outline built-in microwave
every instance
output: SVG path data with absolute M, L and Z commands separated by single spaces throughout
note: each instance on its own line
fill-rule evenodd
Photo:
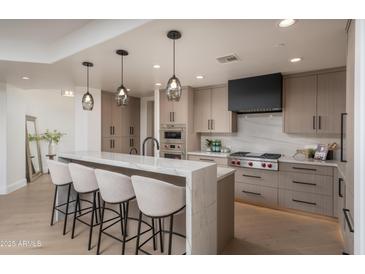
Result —
M 160 142 L 163 143 L 183 143 L 185 142 L 185 138 L 186 130 L 185 125 L 177 125 L 167 124 L 165 125 L 161 125 L 160 134 Z

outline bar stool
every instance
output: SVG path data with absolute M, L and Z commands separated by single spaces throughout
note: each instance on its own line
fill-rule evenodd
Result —
M 139 215 L 138 230 L 135 255 L 140 251 L 146 254 L 151 254 L 141 248 L 152 238 L 148 239 L 141 244 L 140 243 L 140 234 L 142 215 L 152 218 L 151 220 L 158 219 L 159 229 L 155 234 L 159 234 L 161 251 L 163 253 L 163 233 L 168 233 L 169 235 L 168 254 L 171 255 L 172 245 L 172 234 L 185 238 L 185 236 L 179 233 L 173 231 L 173 217 L 185 208 L 186 201 L 185 196 L 185 188 L 174 185 L 160 180 L 139 176 L 132 176 L 131 178 L 137 201 L 140 212 Z M 170 217 L 169 231 L 163 229 L 161 220 Z
M 77 207 L 74 213 L 72 232 L 71 238 L 74 238 L 76 220 L 90 227 L 89 232 L 88 251 L 91 247 L 93 227 L 99 224 L 97 215 L 97 211 L 99 208 L 99 213 L 101 216 L 100 201 L 100 196 L 98 191 L 98 187 L 94 170 L 93 168 L 87 167 L 79 164 L 69 163 L 69 168 L 75 191 L 77 192 L 76 205 L 79 206 L 80 204 L 80 195 L 87 194 L 92 194 L 93 196 L 92 206 L 81 209 L 83 210 L 92 209 L 82 213 L 77 216 L 76 217 Z M 90 213 L 91 213 L 91 219 L 89 224 L 79 218 L 83 216 Z M 96 223 L 94 223 L 94 215 L 96 220 Z M 98 204 L 96 203 L 98 199 Z
M 129 209 L 129 202 L 135 199 L 135 195 L 130 177 L 122 174 L 104 170 L 96 169 L 95 172 L 100 193 L 103 201 L 99 234 L 97 252 L 98 256 L 100 253 L 101 236 L 104 234 L 118 241 L 122 242 L 122 253 L 124 256 L 126 242 L 136 238 L 137 234 L 127 239 L 128 234 L 127 230 L 128 218 L 136 221 L 139 219 L 129 217 L 128 213 Z M 105 230 L 120 222 L 121 227 L 122 239 L 116 237 L 105 231 Z M 105 209 L 116 213 L 117 217 L 106 220 L 104 219 Z M 119 212 L 110 208 L 105 207 L 106 203 L 113 205 L 119 205 Z M 116 219 L 118 220 L 103 228 L 103 224 Z M 151 231 L 152 227 L 148 223 L 147 225 L 151 228 L 143 232 Z
M 58 161 L 48 159 L 47 162 L 51 178 L 52 183 L 55 185 L 55 189 L 53 203 L 51 220 L 50 225 L 52 226 L 54 223 L 54 214 L 56 210 L 59 212 L 63 213 L 65 217 L 63 229 L 63 235 L 67 234 L 66 233 L 66 229 L 67 225 L 68 215 L 75 213 L 73 211 L 69 213 L 69 204 L 77 201 L 76 200 L 70 201 L 70 195 L 72 183 L 72 179 L 69 171 L 68 164 L 63 163 Z M 67 192 L 67 201 L 64 203 L 56 205 L 57 195 L 59 187 L 68 187 Z M 60 208 L 66 205 L 65 212 Z M 75 208 L 76 210 L 76 205 Z

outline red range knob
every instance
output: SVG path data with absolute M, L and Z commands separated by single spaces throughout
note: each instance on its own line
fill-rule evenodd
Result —
M 264 169 L 266 167 L 266 163 L 262 163 L 261 165 Z
M 272 168 L 272 164 L 269 163 L 267 166 L 269 167 L 267 168 Z
M 168 148 L 168 145 L 165 145 L 165 148 Z
M 240 165 L 240 161 L 239 160 L 235 162 L 237 163 L 235 164 Z
M 253 166 L 253 163 L 252 162 L 248 162 L 249 167 L 250 166 Z
M 231 164 L 236 164 L 236 162 L 237 161 L 233 160 L 232 159 Z

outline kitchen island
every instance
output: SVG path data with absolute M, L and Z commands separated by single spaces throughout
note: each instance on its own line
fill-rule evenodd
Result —
M 129 176 L 134 175 L 139 175 L 163 180 L 178 185 L 186 187 L 186 208 L 185 212 L 186 254 L 217 254 L 218 252 L 218 213 L 218 182 L 221 178 L 223 183 L 234 184 L 234 169 L 227 168 L 217 173 L 217 165 L 213 163 L 199 162 L 135 155 L 105 152 L 93 152 L 87 151 L 81 152 L 59 153 L 59 160 L 63 161 L 79 163 L 96 168 L 105 169 L 125 174 Z M 225 205 L 225 211 L 230 210 L 233 217 L 233 192 L 232 194 L 232 206 L 230 207 Z M 57 200 L 64 200 L 63 196 Z

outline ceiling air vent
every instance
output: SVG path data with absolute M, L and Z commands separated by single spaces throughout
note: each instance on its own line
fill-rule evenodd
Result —
M 219 57 L 215 59 L 220 63 L 227 63 L 236 62 L 240 60 L 238 56 L 235 54 L 230 54 L 230 55 Z

